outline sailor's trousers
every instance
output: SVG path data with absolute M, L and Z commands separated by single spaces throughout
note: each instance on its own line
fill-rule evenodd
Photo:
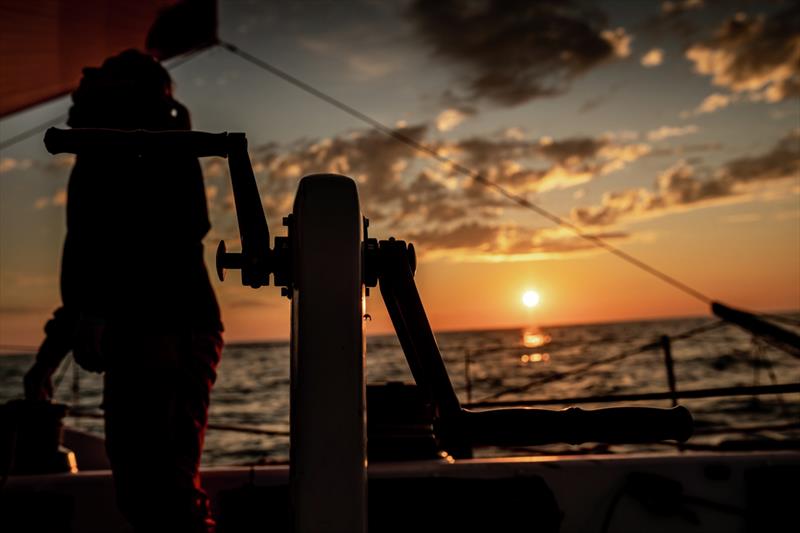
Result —
M 111 463 L 118 505 L 123 514 L 137 531 L 157 532 L 164 531 L 211 532 L 214 528 L 207 496 L 200 485 L 199 466 L 207 421 L 210 391 L 214 383 L 223 341 L 219 332 L 200 332 L 188 330 L 176 333 L 144 333 L 140 330 L 133 331 L 111 324 L 106 332 L 103 351 L 106 365 L 104 395 L 107 452 Z

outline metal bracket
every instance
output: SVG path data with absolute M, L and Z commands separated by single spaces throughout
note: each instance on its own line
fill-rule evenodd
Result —
M 269 277 L 272 273 L 274 286 L 282 287 L 281 295 L 291 297 L 291 215 L 284 218 L 284 225 L 289 227 L 290 237 L 275 237 L 275 247 L 270 250 L 270 239 L 269 230 L 247 150 L 247 142 L 244 134 L 228 134 L 228 157 L 234 200 L 243 250 L 239 253 L 227 252 L 225 244 L 222 240 L 217 248 L 216 267 L 218 278 L 224 281 L 226 269 L 241 269 L 242 284 L 255 288 L 269 284 Z

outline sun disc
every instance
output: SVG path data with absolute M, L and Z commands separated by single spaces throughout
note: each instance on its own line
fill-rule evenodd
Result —
M 531 308 L 537 306 L 540 300 L 540 295 L 536 291 L 530 290 L 524 293 L 522 297 L 522 301 L 525 306 Z

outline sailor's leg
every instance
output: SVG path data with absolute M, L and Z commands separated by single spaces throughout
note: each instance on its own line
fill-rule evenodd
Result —
M 137 531 L 178 531 L 205 532 L 214 530 L 208 500 L 200 485 L 199 464 L 206 424 L 210 390 L 215 379 L 221 346 L 220 334 L 145 335 L 115 331 L 110 332 L 109 347 L 109 367 L 107 371 L 105 394 L 107 447 L 112 467 L 120 510 Z

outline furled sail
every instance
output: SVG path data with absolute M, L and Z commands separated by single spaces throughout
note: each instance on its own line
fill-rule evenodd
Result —
M 146 50 L 162 60 L 215 44 L 217 40 L 217 0 L 0 0 L 0 118 L 71 92 L 78 84 L 83 67 L 101 64 L 104 59 L 130 48 Z

